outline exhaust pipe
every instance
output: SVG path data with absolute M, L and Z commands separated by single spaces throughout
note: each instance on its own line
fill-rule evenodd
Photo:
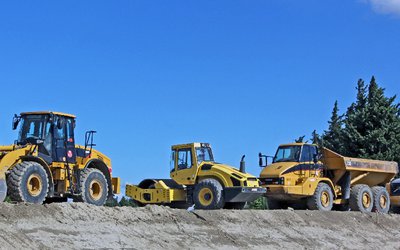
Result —
M 244 162 L 245 156 L 246 155 L 243 155 L 240 162 L 240 172 L 245 173 L 246 173 L 245 164 L 245 160 Z

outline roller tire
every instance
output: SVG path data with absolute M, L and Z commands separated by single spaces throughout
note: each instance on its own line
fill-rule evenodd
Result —
M 361 184 L 357 184 L 359 185 L 356 185 L 351 188 L 349 204 L 351 210 L 354 211 L 360 211 L 366 213 L 371 212 L 373 207 L 373 194 L 371 190 L 368 185 Z M 369 205 L 367 206 L 363 204 L 363 196 L 365 195 L 369 196 L 370 202 L 369 200 Z
M 10 172 L 7 176 L 7 180 L 8 194 L 11 200 L 17 202 L 22 202 L 38 204 L 42 204 L 46 198 L 48 193 L 49 187 L 48 175 L 42 165 L 36 162 L 26 161 L 17 164 L 12 168 Z M 34 190 L 29 191 L 28 186 L 28 181 L 32 184 L 39 188 Z
M 81 172 L 80 179 L 80 188 L 81 190 L 80 201 L 98 206 L 102 206 L 106 203 L 108 196 L 108 183 L 106 178 L 100 170 L 92 168 L 87 168 Z
M 390 198 L 389 194 L 386 189 L 386 188 L 378 186 L 376 186 L 371 189 L 373 194 L 373 206 L 372 210 L 373 212 L 384 213 L 388 213 L 390 209 Z M 383 198 L 385 202 L 382 205 L 381 198 Z
M 223 208 L 225 204 L 223 194 L 223 188 L 221 184 L 217 180 L 213 179 L 205 179 L 196 184 L 194 189 L 193 196 L 195 207 L 197 209 L 211 210 Z M 210 197 L 208 201 L 206 195 L 202 194 L 206 191 Z
M 313 196 L 312 196 L 307 199 L 307 205 L 308 209 L 312 210 L 327 211 L 331 211 L 333 206 L 333 192 L 331 188 L 328 184 L 322 182 L 318 184 Z
M 243 210 L 245 207 L 247 203 L 245 202 L 228 202 L 230 203 L 225 203 L 224 209 L 230 209 L 239 210 Z

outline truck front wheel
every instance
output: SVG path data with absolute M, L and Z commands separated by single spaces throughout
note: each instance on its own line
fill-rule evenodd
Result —
M 221 184 L 217 180 L 213 179 L 204 179 L 197 184 L 194 189 L 193 196 L 194 203 L 196 208 L 209 210 L 214 209 L 219 209 L 223 208 L 225 204 L 223 194 L 223 188 Z
M 333 194 L 332 190 L 328 184 L 324 183 L 319 183 L 315 191 L 313 196 L 309 197 L 307 201 L 307 207 L 311 210 L 329 211 L 332 210 L 333 204 Z

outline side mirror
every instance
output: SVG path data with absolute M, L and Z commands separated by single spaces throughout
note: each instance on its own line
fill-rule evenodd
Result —
M 259 153 L 259 165 L 260 167 L 264 167 L 263 161 L 263 157 L 262 153 Z
M 21 119 L 21 117 L 16 115 L 16 113 L 13 118 L 12 125 L 12 129 L 15 130 L 16 130 Z
M 264 167 L 268 166 L 268 158 L 269 158 L 273 159 L 271 160 L 274 161 L 274 157 L 272 156 L 263 155 L 262 153 L 259 153 L 259 165 L 260 167 Z M 265 160 L 265 165 L 264 163 Z

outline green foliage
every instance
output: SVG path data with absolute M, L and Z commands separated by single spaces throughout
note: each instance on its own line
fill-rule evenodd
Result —
M 301 136 L 299 138 L 295 139 L 295 142 L 298 143 L 303 143 L 305 138 L 305 135 Z
M 124 196 L 123 196 L 119 203 L 119 206 L 123 207 L 121 206 L 137 207 L 137 205 L 135 201 L 129 198 L 127 198 Z
M 119 206 L 118 201 L 116 197 L 111 198 L 113 199 L 108 199 L 106 202 L 105 206 L 110 207 L 114 207 Z
M 124 206 L 137 207 L 137 204 L 131 199 L 124 196 L 123 196 L 119 202 L 118 201 L 117 197 L 113 197 L 113 198 L 108 200 L 105 205 L 105 206 L 112 207 L 118 207 L 116 206 L 122 207 Z
M 252 209 L 263 210 L 267 209 L 267 202 L 265 197 L 259 197 L 259 198 L 249 204 L 249 209 Z
M 12 201 L 10 197 L 8 196 L 7 196 L 4 201 L 4 202 L 11 203 L 12 203 Z
M 356 101 L 350 105 L 344 115 L 339 115 L 339 111 L 337 102 L 335 102 L 328 130 L 322 135 L 322 144 L 327 147 L 345 156 L 384 160 L 400 162 L 400 105 L 395 102 L 397 96 L 389 97 L 385 96 L 384 89 L 378 86 L 373 76 L 367 87 L 361 78 L 357 84 L 357 92 Z

